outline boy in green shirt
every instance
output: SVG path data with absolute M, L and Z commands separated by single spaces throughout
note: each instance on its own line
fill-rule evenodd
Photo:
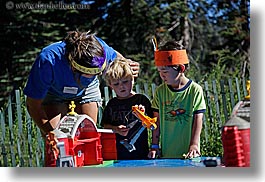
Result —
M 158 50 L 156 47 L 155 54 L 155 64 L 164 83 L 158 86 L 155 92 L 152 102 L 152 107 L 154 110 L 154 117 L 157 117 L 157 122 L 158 128 L 153 131 L 151 150 L 149 153 L 149 158 L 153 158 L 157 155 L 161 146 L 161 158 L 184 158 L 182 157 L 189 158 L 200 156 L 200 134 L 202 129 L 203 115 L 206 110 L 206 106 L 203 94 L 202 87 L 190 79 L 186 77 L 184 73 L 188 66 L 189 62 L 186 51 L 181 44 L 175 41 L 168 41 Z M 160 141 L 160 147 L 158 146 Z

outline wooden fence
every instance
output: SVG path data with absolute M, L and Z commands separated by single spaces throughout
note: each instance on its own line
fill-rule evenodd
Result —
M 0 132 L 0 149 L 1 153 L 0 158 L 0 166 L 9 167 L 39 167 L 43 166 L 44 160 L 44 142 L 38 129 L 30 117 L 25 106 L 25 98 L 20 90 L 15 90 L 9 97 L 7 107 L 2 108 L 0 111 L 0 119 L 1 123 Z M 228 120 L 233 107 L 238 101 L 243 99 L 247 94 L 245 83 L 246 79 L 230 78 L 229 79 L 220 81 L 214 80 L 210 82 L 205 81 L 205 82 L 199 84 L 203 87 L 206 101 L 207 111 L 204 117 L 204 125 L 202 133 L 204 142 L 208 143 L 209 133 L 213 126 L 218 126 L 219 128 Z M 138 93 L 146 94 L 151 100 L 156 87 L 156 84 L 146 84 L 140 85 L 135 85 L 135 91 Z M 103 108 L 110 99 L 116 95 L 111 90 L 105 86 L 103 96 Z M 102 109 L 99 113 L 100 118 L 102 114 Z

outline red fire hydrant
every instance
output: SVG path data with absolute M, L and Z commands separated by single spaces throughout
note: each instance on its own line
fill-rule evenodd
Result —
M 234 107 L 233 112 L 231 117 L 225 124 L 222 129 L 222 142 L 224 151 L 223 158 L 223 162 L 226 167 L 250 167 L 250 95 L 246 96 L 244 101 L 241 101 Z M 250 94 L 250 83 L 248 80 L 247 85 L 247 89 Z

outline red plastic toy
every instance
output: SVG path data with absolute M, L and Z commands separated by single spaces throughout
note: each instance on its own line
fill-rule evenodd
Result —
M 89 165 L 93 165 L 102 164 L 104 160 L 113 160 L 117 159 L 116 143 L 116 139 L 115 134 L 112 130 L 106 129 L 97 129 L 93 119 L 86 115 L 79 115 L 73 111 L 75 107 L 73 101 L 69 107 L 72 110 L 68 114 L 61 119 L 56 129 L 49 133 L 46 138 L 45 153 L 45 167 L 80 167 Z

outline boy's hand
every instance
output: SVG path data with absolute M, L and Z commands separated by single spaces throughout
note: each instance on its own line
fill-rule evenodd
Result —
M 148 154 L 148 158 L 152 159 L 156 159 L 155 158 L 160 156 L 160 152 L 159 149 L 150 149 L 149 153 Z
M 120 125 L 115 128 L 115 132 L 123 136 L 127 136 L 129 129 L 128 127 L 127 129 L 127 127 L 123 125 Z
M 189 152 L 183 157 L 188 158 L 192 158 L 199 157 L 201 155 L 199 150 L 198 145 L 191 145 L 189 148 Z
M 137 107 L 140 111 L 145 112 L 145 107 L 144 106 L 140 104 L 141 105 L 135 105 L 135 107 Z M 134 112 L 133 113 L 134 115 Z
M 145 107 L 144 106 L 140 104 L 138 107 L 140 111 L 145 112 Z

